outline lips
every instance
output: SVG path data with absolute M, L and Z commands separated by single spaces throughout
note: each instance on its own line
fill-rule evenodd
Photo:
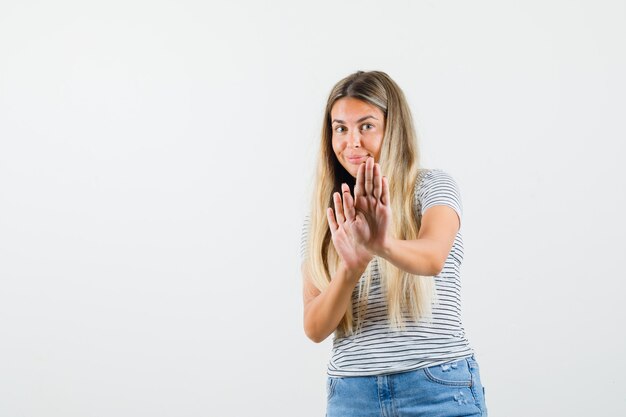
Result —
M 347 161 L 353 164 L 360 164 L 363 162 L 365 162 L 368 157 L 368 155 L 350 155 L 346 156 L 346 158 Z

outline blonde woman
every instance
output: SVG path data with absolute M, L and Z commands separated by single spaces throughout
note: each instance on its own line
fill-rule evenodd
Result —
M 387 74 L 379 71 L 365 72 L 359 71 L 341 80 L 333 87 L 326 105 L 315 188 L 310 212 L 303 230 L 303 268 L 304 333 L 314 342 L 321 342 L 334 332 L 332 355 L 328 365 L 327 390 L 327 417 L 359 416 L 486 416 L 487 410 L 476 357 L 465 335 L 460 316 L 460 268 L 463 257 L 463 244 L 460 230 L 462 214 L 460 193 L 456 181 L 442 169 L 420 169 L 418 148 L 411 115 L 403 92 Z

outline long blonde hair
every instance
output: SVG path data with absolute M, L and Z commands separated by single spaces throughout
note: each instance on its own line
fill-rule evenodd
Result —
M 339 258 L 332 244 L 331 236 L 326 217 L 326 209 L 332 206 L 332 192 L 339 191 L 342 182 L 354 185 L 355 179 L 341 166 L 332 149 L 331 110 L 336 101 L 345 97 L 353 97 L 377 106 L 385 115 L 385 129 L 379 161 L 383 173 L 388 179 L 393 217 L 391 230 L 396 238 L 408 240 L 417 238 L 420 226 L 414 202 L 414 191 L 419 170 L 419 155 L 416 135 L 410 111 L 403 92 L 386 73 L 379 71 L 359 71 L 339 81 L 331 90 L 326 104 L 314 191 L 311 202 L 310 226 L 305 267 L 315 286 L 321 291 L 328 286 L 338 266 Z M 434 279 L 410 274 L 396 267 L 382 258 L 377 258 L 382 289 L 386 296 L 388 317 L 393 328 L 404 328 L 407 319 L 417 320 L 431 315 L 431 304 L 436 297 Z M 337 337 L 347 336 L 359 331 L 363 323 L 372 277 L 372 261 L 367 269 L 366 278 L 359 281 L 356 312 L 351 303 L 335 332 Z

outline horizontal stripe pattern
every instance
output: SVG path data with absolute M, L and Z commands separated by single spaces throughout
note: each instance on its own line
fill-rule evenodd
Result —
M 354 376 L 366 376 L 408 371 L 449 362 L 470 356 L 474 353 L 466 337 L 461 318 L 461 291 L 460 270 L 463 258 L 463 243 L 461 230 L 459 230 L 440 274 L 434 277 L 437 294 L 437 299 L 432 308 L 432 316 L 430 320 L 409 321 L 403 330 L 392 329 L 387 318 L 387 309 L 384 292 L 380 284 L 380 276 L 377 258 L 369 265 L 372 270 L 372 281 L 362 329 L 359 333 L 341 338 L 334 337 L 332 352 L 328 367 L 328 375 L 337 377 Z M 440 169 L 420 170 L 415 189 L 416 216 L 420 216 L 432 206 L 443 205 L 453 208 L 461 221 L 462 217 L 462 205 L 458 183 L 446 172 Z M 304 222 L 301 243 L 301 255 L 303 260 L 306 249 L 309 222 L 307 217 Z M 358 297 L 358 284 L 352 295 L 353 308 L 357 309 Z M 361 280 L 365 280 L 365 273 Z

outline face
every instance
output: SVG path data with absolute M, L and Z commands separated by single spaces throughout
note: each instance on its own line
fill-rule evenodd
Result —
M 351 97 L 345 97 L 336 101 L 331 110 L 332 144 L 333 151 L 341 165 L 355 178 L 359 165 L 366 161 L 367 157 L 372 157 L 378 163 L 385 129 L 385 117 L 383 112 L 377 107 L 364 101 Z

